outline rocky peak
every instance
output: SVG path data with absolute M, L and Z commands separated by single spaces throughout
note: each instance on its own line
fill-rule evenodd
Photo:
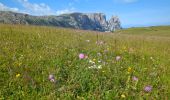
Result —
M 114 31 L 118 29 L 121 29 L 121 24 L 119 19 L 118 16 L 112 16 L 110 20 L 108 22 L 108 31 Z
M 39 25 L 52 26 L 56 26 L 70 28 L 81 29 L 88 30 L 105 31 L 114 31 L 118 29 L 121 29 L 121 26 L 119 18 L 116 16 L 112 16 L 112 18 L 111 19 L 107 21 L 106 18 L 105 14 L 101 13 L 78 13 L 64 14 L 57 16 L 32 16 L 27 14 L 17 13 L 12 12 L 0 11 L 0 23 L 15 24 L 22 24 Z
M 107 26 L 106 15 L 102 13 L 89 13 L 91 14 L 87 14 L 87 15 L 91 21 L 92 21 L 98 25 L 96 26 L 101 26 L 101 30 L 103 31 L 107 29 Z

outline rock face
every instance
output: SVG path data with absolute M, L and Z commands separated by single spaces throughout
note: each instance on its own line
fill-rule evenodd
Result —
M 112 16 L 112 17 L 108 22 L 108 31 L 114 31 L 118 29 L 121 29 L 121 26 L 119 18 L 116 16 Z
M 114 16 L 108 21 L 106 20 L 106 16 L 102 13 L 78 13 L 64 14 L 57 16 L 33 16 L 26 14 L 10 12 L 11 11 L 0 11 L 0 23 L 13 24 L 23 24 L 36 25 L 53 26 L 63 27 L 70 28 L 81 29 L 88 30 L 105 31 L 114 31 L 118 29 L 121 29 L 121 26 L 119 18 Z

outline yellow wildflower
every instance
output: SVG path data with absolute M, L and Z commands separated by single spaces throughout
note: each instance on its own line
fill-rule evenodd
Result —
M 16 76 L 17 78 L 21 76 L 22 75 L 18 73 L 17 75 L 16 73 Z
M 128 67 L 128 73 L 131 73 L 132 72 L 132 68 L 130 67 Z
M 96 61 L 96 59 L 93 59 L 93 61 Z
M 126 97 L 123 93 L 121 96 L 121 98 L 125 98 Z

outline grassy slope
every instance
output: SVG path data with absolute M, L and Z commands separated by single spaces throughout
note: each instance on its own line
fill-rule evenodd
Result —
M 65 99 L 121 99 L 121 95 L 125 95 L 125 99 L 168 99 L 170 94 L 170 82 L 169 78 L 170 68 L 170 26 L 164 27 L 138 28 L 133 28 L 115 32 L 116 33 L 101 33 L 89 31 L 74 30 L 61 28 L 55 28 L 31 26 L 11 25 L 0 25 L 0 95 L 0 99 L 20 99 L 18 98 L 27 99 L 52 99 L 56 98 Z M 147 93 L 142 89 L 147 85 L 151 85 L 153 88 L 151 92 Z M 54 75 L 57 82 L 53 83 L 48 80 L 49 73 Z M 88 59 L 78 59 L 79 52 L 88 55 Z M 89 69 L 91 65 L 102 66 L 102 69 Z M 100 41 L 104 41 L 104 44 L 96 45 L 96 40 Z M 135 75 L 139 80 L 135 82 L 131 79 Z M 121 60 L 116 62 L 115 58 L 117 56 L 121 56 Z M 93 60 L 96 64 L 91 64 L 89 60 Z M 17 73 L 21 76 L 16 77 Z M 133 69 L 128 72 L 129 68 Z M 90 42 L 85 41 L 90 39 Z

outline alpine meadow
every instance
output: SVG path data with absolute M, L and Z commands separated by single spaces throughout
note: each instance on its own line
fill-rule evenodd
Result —
M 117 30 L 114 32 L 107 32 L 91 31 L 65 28 L 41 26 L 27 25 L 0 24 L 0 96 L 0 100 L 117 100 L 121 99 L 132 100 L 170 100 L 170 26 L 162 26 L 148 27 L 132 28 Z

